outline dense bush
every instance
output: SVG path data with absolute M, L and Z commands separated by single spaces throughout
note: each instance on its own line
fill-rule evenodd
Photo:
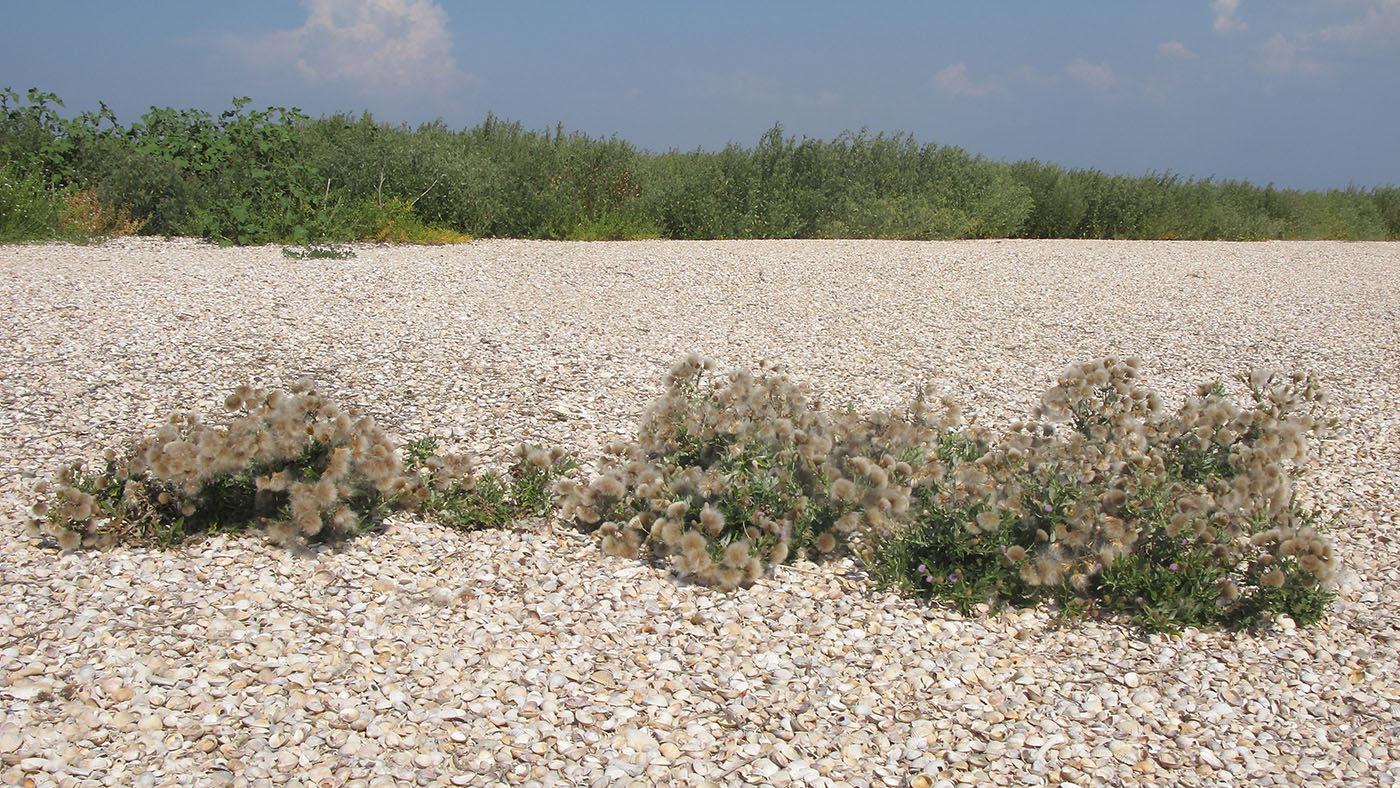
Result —
M 922 411 L 862 417 L 850 411 L 829 416 L 811 401 L 807 389 L 777 370 L 717 373 L 712 362 L 693 355 L 677 363 L 666 379 L 666 393 L 648 409 L 636 442 L 610 447 L 594 478 L 584 485 L 569 478 L 561 482 L 562 516 L 601 534 L 603 551 L 616 555 L 668 557 L 679 574 L 729 590 L 752 583 L 768 568 L 803 553 L 830 554 L 871 527 L 904 520 L 909 511 L 913 467 L 900 457 L 918 458 L 926 448 Z
M 1186 624 L 1251 622 L 1282 610 L 1305 622 L 1317 620 L 1329 595 L 1319 589 L 1337 570 L 1337 558 L 1330 543 L 1320 534 L 1316 516 L 1304 512 L 1294 497 L 1293 474 L 1332 425 L 1319 410 L 1325 398 L 1313 377 L 1255 372 L 1243 378 L 1252 400 L 1245 408 L 1232 403 L 1219 385 L 1206 386 L 1174 413 L 1165 413 L 1157 393 L 1138 386 L 1135 360 L 1103 359 L 1072 366 L 1044 396 L 1036 422 L 1018 425 L 994 439 L 984 434 L 956 438 L 968 449 L 956 463 L 935 462 L 932 483 L 917 488 L 917 525 L 891 536 L 869 557 L 878 577 L 918 593 L 953 599 L 965 607 L 981 601 L 1055 599 L 1072 608 L 1104 608 L 1131 613 L 1153 629 L 1171 630 Z
M 24 241 L 52 237 L 58 229 L 58 206 L 36 173 L 23 171 L 19 168 L 7 163 L 0 165 L 0 242 Z
M 422 511 L 459 528 L 496 527 L 522 516 L 543 514 L 554 478 L 572 468 L 572 457 L 523 445 L 509 474 L 474 473 L 474 460 L 462 454 L 438 454 L 430 437 L 407 445 L 407 461 L 372 418 L 339 408 L 304 381 L 286 391 L 238 387 L 224 402 L 233 417 L 226 423 L 212 426 L 196 413 L 174 413 L 164 426 L 122 452 L 108 451 L 100 470 L 88 470 L 80 463 L 61 467 L 53 480 L 37 484 L 30 532 L 54 537 L 63 549 L 133 543 L 175 544 L 193 533 L 262 528 L 272 540 L 289 545 L 346 538 L 364 532 L 391 510 Z
M 588 478 L 563 450 L 520 446 L 507 474 L 477 473 L 471 457 L 438 453 L 431 437 L 394 447 L 373 419 L 342 410 L 303 382 L 286 392 L 239 387 L 224 402 L 232 416 L 219 426 L 184 412 L 121 453 L 108 452 L 99 471 L 71 464 L 37 487 L 30 528 L 68 550 L 123 542 L 173 544 L 196 532 L 258 528 L 289 546 L 362 534 L 390 510 L 416 511 L 459 529 L 487 528 L 553 512 L 599 537 L 603 553 L 665 562 L 681 577 L 733 592 L 798 556 L 855 555 L 881 585 L 970 607 L 1051 600 L 1067 613 L 1121 612 L 1152 630 L 1173 631 L 1187 625 L 1254 624 L 1282 612 L 1307 625 L 1322 616 L 1339 561 L 1318 520 L 1296 498 L 1293 480 L 1335 423 L 1323 411 L 1326 399 L 1314 376 L 1254 370 L 1240 379 L 1250 401 L 1237 406 L 1219 382 L 1203 386 L 1172 413 L 1138 379 L 1138 361 L 1105 358 L 1070 366 L 1043 396 L 1031 419 L 999 432 L 963 424 L 960 405 L 947 399 L 930 409 L 921 394 L 903 411 L 825 410 L 805 386 L 769 364 L 752 371 L 719 371 L 713 361 L 692 355 L 674 364 L 633 440 L 609 446 Z
M 734 142 L 717 151 L 645 153 L 623 141 L 555 130 L 533 131 L 490 115 L 476 127 L 455 131 L 438 122 L 413 128 L 339 114 L 312 120 L 293 108 L 250 110 L 244 98 L 216 117 L 203 111 L 154 108 L 124 128 L 106 107 L 65 120 L 58 97 L 31 89 L 25 98 L 7 89 L 0 92 L 0 165 L 20 191 L 0 197 L 28 208 L 0 220 L 9 239 L 63 235 L 49 215 L 70 191 L 94 194 L 105 215 L 124 216 L 146 233 L 195 235 L 227 243 L 388 241 L 451 242 L 474 236 L 576 239 L 817 237 L 924 239 L 969 237 L 1211 239 L 1400 239 L 1400 200 L 1394 187 L 1306 192 L 1155 173 L 1133 177 L 1025 161 L 1008 165 L 899 134 L 845 133 L 830 141 L 794 139 L 775 124 L 749 149 Z
M 1314 377 L 1254 372 L 1242 378 L 1252 402 L 1235 406 L 1218 383 L 1206 386 L 1174 413 L 1165 412 L 1159 395 L 1137 384 L 1137 361 L 1109 358 L 1073 365 L 1046 394 L 1034 419 L 999 434 L 962 424 L 958 405 L 946 401 L 936 414 L 919 399 L 904 413 L 827 413 L 780 370 L 717 373 L 710 361 L 690 356 L 670 371 L 664 394 L 648 410 L 635 441 L 611 447 L 589 481 L 561 480 L 562 516 L 598 533 L 607 554 L 664 559 L 682 576 L 729 590 L 745 586 L 793 556 L 852 551 L 883 584 L 962 605 L 1055 601 L 1068 611 L 1112 610 L 1132 615 L 1148 629 L 1170 631 L 1185 625 L 1250 624 L 1284 611 L 1305 624 L 1321 617 L 1338 560 L 1332 546 L 1294 497 L 1293 476 L 1332 424 L 1320 410 L 1325 399 Z

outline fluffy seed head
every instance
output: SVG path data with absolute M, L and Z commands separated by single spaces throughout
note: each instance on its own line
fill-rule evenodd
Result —
M 347 506 L 342 506 L 337 509 L 333 519 L 333 524 L 338 531 L 345 532 L 353 530 L 358 525 L 358 517 L 354 510 Z
M 707 503 L 702 509 L 700 515 L 700 523 L 710 534 L 718 534 L 723 530 L 725 523 L 725 518 L 722 512 Z
M 743 567 L 750 558 L 749 544 L 747 540 L 741 539 L 730 543 L 725 548 L 723 552 L 723 564 L 728 567 Z
M 752 584 L 762 577 L 763 571 L 763 566 L 761 561 L 755 557 L 751 557 L 745 565 L 744 570 L 745 577 L 743 581 L 747 584 Z
M 772 548 L 769 557 L 769 562 L 774 565 L 779 565 L 785 562 L 789 554 L 789 548 L 787 542 L 780 542 Z
M 77 532 L 72 530 L 64 529 L 59 535 L 58 539 L 60 548 L 65 551 L 70 551 L 78 549 L 82 543 L 82 536 Z
M 839 502 L 848 502 L 853 501 L 857 498 L 859 491 L 855 483 L 849 479 L 844 477 L 837 480 L 832 484 L 830 492 L 833 500 Z
M 685 532 L 680 540 L 680 549 L 682 553 L 693 561 L 697 555 L 706 554 L 706 540 L 704 536 L 693 528 Z
M 659 531 L 660 540 L 665 544 L 673 546 L 682 540 L 683 536 L 682 528 L 679 522 L 667 519 L 658 520 L 662 525 Z

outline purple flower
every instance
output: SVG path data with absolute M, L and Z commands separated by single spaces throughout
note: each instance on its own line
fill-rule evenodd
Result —
M 958 582 L 959 578 L 958 573 L 954 572 L 949 574 L 948 579 L 949 583 L 954 583 Z
M 927 574 L 927 568 L 925 564 L 922 563 L 917 566 L 917 571 L 924 574 Z
M 934 582 L 934 578 L 930 575 L 931 576 L 925 576 L 924 580 L 926 581 L 924 582 L 931 584 Z
M 1137 605 L 1141 606 L 1145 604 L 1145 599 L 1139 595 L 1135 600 Z
M 1049 513 L 1053 511 L 1053 506 L 1050 503 L 1044 504 L 1043 508 L 1045 512 Z
M 1174 572 L 1179 571 L 1179 566 L 1176 562 L 1172 562 L 1169 566 L 1169 570 Z

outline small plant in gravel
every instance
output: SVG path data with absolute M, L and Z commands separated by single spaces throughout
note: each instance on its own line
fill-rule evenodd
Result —
M 969 607 L 980 602 L 1059 600 L 1067 610 L 1109 610 L 1130 614 L 1149 630 L 1174 631 L 1185 625 L 1253 623 L 1286 612 L 1302 623 L 1317 621 L 1331 596 L 1322 587 L 1335 573 L 1339 561 L 1315 514 L 1304 511 L 1294 496 L 1293 475 L 1335 424 L 1321 413 L 1325 398 L 1314 377 L 1255 371 L 1241 378 L 1253 400 L 1243 408 L 1232 403 L 1219 383 L 1204 386 L 1174 414 L 1163 414 L 1159 395 L 1137 385 L 1137 361 L 1107 358 L 1071 366 L 1043 397 L 1035 424 L 1017 424 L 993 441 L 985 438 L 962 460 L 917 488 L 915 526 L 891 535 L 872 552 L 872 571 L 883 583 Z
M 1031 423 L 1014 423 L 1002 433 L 962 424 L 959 407 L 948 400 L 933 414 L 919 396 L 905 412 L 862 416 L 849 409 L 830 413 L 779 369 L 719 372 L 711 361 L 692 355 L 671 368 L 663 395 L 648 408 L 635 441 L 612 445 L 589 481 L 567 478 L 559 484 L 563 517 L 598 535 L 605 554 L 666 560 L 679 575 L 727 590 L 743 587 L 793 556 L 852 551 L 882 585 L 971 607 L 1057 600 L 1065 610 L 1128 613 L 1149 630 L 1174 631 L 1185 625 L 1242 624 L 1286 612 L 1305 625 L 1319 618 L 1331 595 L 1324 589 L 1339 561 L 1318 520 L 1296 501 L 1292 479 L 1334 423 L 1323 415 L 1325 397 L 1313 376 L 1254 372 L 1241 378 L 1253 401 L 1240 408 L 1218 383 L 1203 387 L 1174 414 L 1164 414 L 1160 395 L 1138 384 L 1138 361 L 1107 358 L 1074 365 L 1045 393 Z
M 373 418 L 342 410 L 303 382 L 286 391 L 240 386 L 224 401 L 233 418 L 226 424 L 212 426 L 195 413 L 178 413 L 123 454 L 108 453 L 103 468 L 91 472 L 76 464 L 59 471 L 53 483 L 40 485 L 39 494 L 52 493 L 52 503 L 36 502 L 37 526 L 57 538 L 64 548 L 128 541 L 175 542 L 189 532 L 223 529 L 242 530 L 254 524 L 264 524 L 273 540 L 289 543 L 345 537 L 365 530 L 370 522 L 413 491 L 394 448 Z
M 306 244 L 299 247 L 282 247 L 282 256 L 289 259 L 304 260 L 329 259 L 342 260 L 355 258 L 356 254 L 352 248 L 336 244 Z
M 450 526 L 468 530 L 502 527 L 521 518 L 547 516 L 554 508 L 554 482 L 577 467 L 576 459 L 559 447 L 545 448 L 521 444 L 514 450 L 514 462 L 504 476 L 487 471 L 474 475 L 471 458 L 460 455 L 439 455 L 435 453 L 436 440 L 429 436 L 410 443 L 407 448 L 407 467 L 417 478 L 424 493 L 417 509 Z
M 851 411 L 828 415 L 805 387 L 771 365 L 756 371 L 719 372 L 712 361 L 693 355 L 679 361 L 666 377 L 666 390 L 646 412 L 636 441 L 612 445 L 587 484 L 566 478 L 559 486 L 563 517 L 600 534 L 603 551 L 617 556 L 665 558 L 680 575 L 727 590 L 750 585 L 768 569 L 800 554 L 826 555 L 851 546 L 868 530 L 892 527 L 908 518 L 914 465 L 939 432 L 919 401 L 907 413 L 862 417 Z
M 60 469 L 53 480 L 37 484 L 30 532 L 52 536 L 64 550 L 128 542 L 172 545 L 197 532 L 263 528 L 271 539 L 290 546 L 346 538 L 366 531 L 391 510 L 426 511 L 460 527 L 500 526 L 517 516 L 542 513 L 554 475 L 567 469 L 571 460 L 561 452 L 522 446 L 514 474 L 505 482 L 490 474 L 473 475 L 474 461 L 462 455 L 435 453 L 431 437 L 408 444 L 409 466 L 373 418 L 339 408 L 304 381 L 286 391 L 240 386 L 224 401 L 232 419 L 214 426 L 193 413 L 175 413 L 163 426 L 122 453 L 107 451 L 100 469 L 89 469 L 79 462 Z

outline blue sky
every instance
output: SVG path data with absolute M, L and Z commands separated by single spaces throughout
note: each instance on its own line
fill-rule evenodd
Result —
M 242 0 L 230 3 L 50 0 L 7 4 L 0 40 L 0 86 L 57 92 L 72 113 L 106 102 L 126 124 L 154 105 L 222 111 L 238 95 L 249 95 L 256 106 L 295 106 L 312 115 L 370 110 L 378 120 L 415 124 L 440 118 L 453 128 L 475 125 L 490 111 L 533 128 L 554 127 L 620 137 L 648 150 L 719 148 L 731 140 L 749 146 L 776 121 L 792 136 L 830 139 L 845 130 L 899 131 L 1001 160 L 1036 159 L 1127 174 L 1164 171 L 1309 189 L 1400 183 L 1400 0 L 1173 0 L 892 2 L 490 2 L 411 0 Z

